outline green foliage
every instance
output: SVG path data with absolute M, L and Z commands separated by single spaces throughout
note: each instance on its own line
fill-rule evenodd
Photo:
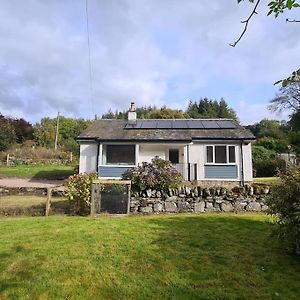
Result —
M 254 173 L 255 177 L 271 177 L 276 175 L 278 171 L 278 170 L 283 171 L 285 170 L 286 165 L 284 160 L 277 156 L 276 152 L 272 150 L 267 149 L 262 146 L 253 146 L 252 148 L 253 160 L 253 165 Z
M 16 135 L 13 127 L 6 119 L 0 118 L 0 151 L 4 151 L 6 150 L 12 145 L 16 142 Z
M 225 100 L 221 97 L 220 101 L 208 99 L 209 98 L 201 98 L 198 102 L 196 101 L 190 101 L 187 108 L 186 113 L 188 115 L 192 118 L 228 118 L 237 120 L 237 116 L 234 110 L 228 107 L 228 105 Z
M 93 180 L 97 178 L 97 174 L 93 173 L 86 174 L 77 174 L 69 177 L 66 183 L 67 188 L 66 195 L 68 199 L 75 202 L 76 210 L 75 208 L 76 213 L 81 215 L 90 213 L 89 212 L 89 210 L 91 202 L 91 189 Z
M 142 107 L 136 109 L 137 114 L 137 118 L 142 119 L 168 119 L 199 118 L 229 118 L 237 120 L 237 116 L 234 110 L 229 107 L 226 101 L 222 97 L 219 101 L 206 98 L 202 98 L 198 101 L 190 101 L 186 110 L 185 111 L 174 109 L 168 108 L 165 106 L 158 108 L 154 106 Z M 110 110 L 108 112 L 102 115 L 102 119 L 127 119 L 127 111 L 121 111 L 123 112 L 116 111 L 115 113 Z
M 79 146 L 75 139 L 80 133 L 90 125 L 91 125 L 92 121 L 87 121 L 83 119 L 79 119 L 67 118 L 61 115 L 59 119 L 59 124 L 58 143 L 59 147 L 67 151 L 71 151 L 75 154 L 79 154 Z M 45 147 L 50 148 L 54 148 L 56 129 L 57 119 L 44 118 L 34 126 L 34 138 L 36 145 Z
M 170 162 L 159 158 L 154 158 L 151 163 L 144 163 L 140 166 L 133 168 L 127 170 L 123 175 L 123 179 L 127 179 L 131 180 L 132 184 L 134 190 L 141 191 L 148 189 L 163 190 L 165 191 L 169 188 L 173 188 L 177 187 L 182 180 L 180 173 L 174 168 Z
M 275 151 L 277 153 L 286 153 L 288 150 L 288 140 L 286 139 L 280 138 L 282 139 L 276 139 L 272 137 L 261 137 L 256 143 L 257 146 L 261 146 L 267 149 Z
M 300 165 L 297 166 L 291 166 L 286 174 L 280 174 L 280 180 L 272 189 L 271 197 L 268 201 L 268 205 L 270 210 L 270 214 L 275 215 L 277 224 L 276 231 L 280 241 L 287 250 L 300 256 Z

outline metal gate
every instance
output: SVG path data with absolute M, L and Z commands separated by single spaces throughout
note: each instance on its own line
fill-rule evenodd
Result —
M 130 209 L 130 196 L 131 182 L 126 180 L 95 180 L 92 185 L 91 208 L 91 215 L 104 214 L 128 214 Z

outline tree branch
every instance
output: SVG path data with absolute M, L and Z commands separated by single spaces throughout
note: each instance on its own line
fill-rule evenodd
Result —
M 230 46 L 235 47 L 240 41 L 246 32 L 248 27 L 248 24 L 251 19 L 254 15 L 255 14 L 257 14 L 256 10 L 261 0 L 257 0 L 257 1 L 251 13 L 247 19 L 243 21 L 240 22 L 243 24 L 244 24 L 244 28 L 241 34 L 237 40 L 233 43 L 229 44 Z
M 293 23 L 300 23 L 300 20 L 292 19 L 294 20 L 290 19 L 288 19 L 287 17 L 286 22 Z

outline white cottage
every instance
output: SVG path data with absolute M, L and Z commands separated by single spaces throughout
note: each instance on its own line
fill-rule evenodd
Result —
M 144 162 L 149 162 L 156 156 L 170 161 L 181 174 L 186 181 L 207 181 L 216 183 L 231 182 L 243 183 L 252 181 L 252 166 L 251 143 L 255 138 L 251 133 L 235 121 L 230 119 L 137 119 L 134 103 L 132 103 L 128 115 L 128 120 L 106 119 L 97 120 L 77 138 L 80 145 L 80 159 L 79 172 L 97 172 L 100 178 L 120 178 L 126 169 L 136 166 Z

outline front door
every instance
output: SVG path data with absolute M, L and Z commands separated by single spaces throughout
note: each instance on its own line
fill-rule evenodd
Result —
M 169 161 L 173 164 L 178 164 L 179 162 L 179 149 L 169 149 Z

